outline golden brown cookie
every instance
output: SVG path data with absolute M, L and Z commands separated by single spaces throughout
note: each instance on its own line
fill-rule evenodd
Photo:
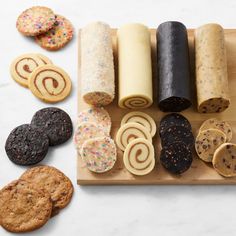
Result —
M 43 34 L 41 34 L 35 37 L 35 41 L 43 48 L 53 51 L 58 50 L 63 47 L 72 39 L 73 35 L 73 27 L 70 21 L 65 18 L 65 17 L 58 15 L 56 15 L 56 20 L 53 27 L 50 30 Z
M 67 206 L 69 203 L 72 197 L 73 193 L 73 186 L 69 178 L 62 173 L 62 172 L 55 168 L 50 166 L 36 166 L 38 167 L 31 168 L 24 172 L 20 178 L 26 181 L 34 183 L 38 188 L 49 193 L 51 197 L 52 205 L 53 209 L 52 210 L 52 215 L 55 215 L 58 211 L 59 210 Z
M 51 103 L 55 103 L 65 99 L 70 93 L 71 91 L 71 81 L 69 75 L 62 69 L 54 65 L 44 65 L 35 69 L 31 75 L 30 74 L 29 84 L 28 84 L 31 91 L 34 95 L 45 102 Z
M 0 192 L 0 225 L 7 230 L 11 232 L 26 232 L 34 230 L 41 227 L 47 222 L 51 215 L 52 207 L 52 203 L 50 197 L 48 193 L 38 189 L 36 185 L 23 180 L 17 180 L 12 182 L 3 188 Z
M 18 17 L 16 25 L 18 31 L 24 35 L 29 36 L 35 36 L 46 32 L 54 26 L 55 20 L 55 15 L 51 9 L 46 7 L 36 6 L 34 6 L 22 12 L 20 16 Z

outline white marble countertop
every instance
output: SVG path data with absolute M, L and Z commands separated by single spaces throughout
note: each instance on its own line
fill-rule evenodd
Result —
M 236 188 L 232 186 L 141 186 L 81 187 L 76 185 L 76 154 L 71 140 L 64 145 L 52 149 L 42 163 L 57 167 L 70 177 L 75 187 L 75 193 L 70 205 L 57 216 L 52 219 L 42 228 L 26 235 L 69 235 L 97 236 L 140 235 L 159 235 L 163 236 L 170 235 L 235 235 L 236 227 L 234 216 L 234 206 L 236 209 Z M 54 63 L 64 68 L 70 75 L 73 82 L 73 91 L 71 96 L 63 102 L 56 105 L 68 112 L 75 122 L 77 107 L 76 97 L 77 85 L 77 37 L 63 50 L 56 52 L 48 52 L 42 49 L 31 40 L 20 35 L 15 28 L 16 17 L 24 10 L 33 5 L 43 5 L 51 7 L 55 12 L 65 16 L 71 20 L 76 30 L 91 21 L 100 20 L 107 22 L 113 27 L 129 22 L 140 22 L 152 27 L 157 27 L 159 23 L 169 20 L 176 20 L 181 21 L 190 29 L 209 22 L 217 22 L 226 28 L 236 28 L 236 1 L 232 0 L 223 1 L 219 0 L 200 0 L 196 1 L 184 0 L 177 1 L 165 0 L 129 0 L 123 1 L 101 0 L 97 1 L 87 0 L 37 0 L 7 0 L 0 6 L 0 27 L 1 31 L 0 42 L 0 157 L 0 187 L 17 178 L 26 168 L 15 165 L 8 160 L 4 149 L 5 141 L 10 131 L 18 125 L 29 122 L 34 112 L 48 105 L 36 99 L 29 90 L 23 88 L 12 80 L 9 71 L 9 65 L 16 56 L 28 52 L 40 52 L 52 59 Z M 0 235 L 5 236 L 11 234 L 0 228 Z

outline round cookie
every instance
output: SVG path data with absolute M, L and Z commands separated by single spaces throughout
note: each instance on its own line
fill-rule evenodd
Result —
M 49 194 L 46 192 L 39 190 L 36 185 L 23 180 L 17 180 L 12 182 L 0 190 L 0 225 L 8 231 L 18 233 L 31 231 L 39 228 L 45 224 L 49 219 L 51 215 L 52 207 L 52 203 Z
M 73 27 L 70 21 L 65 18 L 65 17 L 58 15 L 56 15 L 56 20 L 53 27 L 48 31 L 43 34 L 37 35 L 35 38 L 36 42 L 43 48 L 53 51 L 57 50 L 63 47 L 72 39 L 73 35 Z
M 217 129 L 207 129 L 209 130 L 204 130 L 197 135 L 195 142 L 195 148 L 196 152 L 200 159 L 201 159 L 206 162 L 212 162 L 213 156 L 217 148 L 221 145 L 226 142 L 226 135 L 221 131 Z
M 31 168 L 24 172 L 20 178 L 21 179 L 36 184 L 37 188 L 38 188 L 49 193 L 52 203 L 52 215 L 55 215 L 61 209 L 62 209 L 68 205 L 72 197 L 73 193 L 73 186 L 69 178 L 56 168 L 48 166 L 36 166 L 38 167 Z
M 225 177 L 232 177 L 236 176 L 236 144 L 229 143 L 225 143 L 223 144 L 217 148 L 214 154 L 212 162 L 214 169 L 220 174 Z
M 141 176 L 146 175 L 152 171 L 155 165 L 155 159 L 154 148 L 151 142 L 143 138 L 137 138 L 130 142 L 127 146 L 124 152 L 123 159 L 124 164 L 127 170 L 132 173 L 132 174 Z
M 42 60 L 45 65 L 48 64 L 53 64 L 51 60 L 49 58 L 42 54 L 38 53 L 36 54 L 37 56 L 38 57 Z
M 123 151 L 124 151 L 127 145 L 133 140 L 137 138 L 144 138 L 148 140 L 150 142 L 152 142 L 152 138 L 150 133 L 149 132 L 144 126 L 137 123 L 133 123 L 131 122 L 121 126 L 116 135 L 116 143 L 119 148 Z
M 5 144 L 5 148 L 7 155 L 12 162 L 19 165 L 32 165 L 37 163 L 43 160 L 46 155 L 48 151 L 49 145 L 49 140 L 46 134 L 39 129 L 32 126 L 28 124 L 24 124 L 19 126 L 12 130 L 7 139 Z
M 13 61 L 10 67 L 10 72 L 12 77 L 16 82 L 25 87 L 28 87 L 28 81 L 31 74 L 38 66 L 45 65 L 45 62 L 48 63 L 48 59 L 47 61 L 41 57 L 41 54 L 37 54 L 29 53 L 30 54 L 25 54 L 18 57 Z
M 101 137 L 99 138 L 89 139 L 86 141 L 84 143 L 81 150 L 81 154 L 82 158 L 86 165 L 89 170 L 96 173 L 103 173 L 108 171 L 112 169 L 116 161 L 117 157 L 117 153 L 116 146 L 114 142 L 111 138 L 107 137 Z
M 43 33 L 46 32 L 54 26 L 55 20 L 56 20 L 55 15 L 51 9 L 46 7 L 36 6 L 34 6 L 22 12 L 20 16 L 18 18 L 16 24 L 18 31 L 24 35 L 29 36 L 35 36 Z
M 78 124 L 82 123 L 83 122 L 93 122 L 97 124 L 102 126 L 106 132 L 107 135 L 111 134 L 110 133 L 112 123 L 111 120 L 109 113 L 103 108 L 94 107 L 92 108 L 86 109 L 80 112 L 78 116 Z
M 32 93 L 38 98 L 44 101 L 45 102 L 51 103 L 55 103 L 63 100 L 70 94 L 72 85 L 71 82 L 69 75 L 63 70 L 60 68 L 54 65 L 42 65 L 44 66 L 37 67 L 31 74 L 29 80 L 28 85 Z
M 232 129 L 229 124 L 225 121 L 219 121 L 219 120 L 215 118 L 211 118 L 203 122 L 199 130 L 199 132 L 204 131 L 202 130 L 213 129 L 218 129 L 223 132 L 226 136 L 226 141 L 229 142 L 232 138 L 233 133 Z
M 194 137 L 190 129 L 189 129 L 184 126 L 171 126 L 167 128 L 162 135 L 161 140 L 162 146 L 166 146 L 174 142 L 183 142 L 190 148 L 192 148 L 194 145 Z
M 182 126 L 190 130 L 191 132 L 191 125 L 189 121 L 182 115 L 177 113 L 170 113 L 162 118 L 160 122 L 159 132 L 160 138 L 166 129 L 171 126 Z
M 193 159 L 191 150 L 189 149 L 185 143 L 181 142 L 173 142 L 166 146 L 161 150 L 160 159 L 160 161 L 164 168 L 173 174 L 181 174 L 188 170 L 190 168 Z
M 122 126 L 127 123 L 132 122 L 138 123 L 142 125 L 146 128 L 147 128 L 153 138 L 154 134 L 155 136 L 156 130 L 156 124 L 152 117 L 151 117 L 145 113 L 137 111 L 133 112 L 131 112 L 126 114 L 122 119 L 121 122 L 121 126 Z
M 103 128 L 95 123 L 89 122 L 83 122 L 78 125 L 74 135 L 74 142 L 78 151 L 80 152 L 83 144 L 86 140 L 93 138 L 95 138 L 107 136 L 107 135 Z
M 72 136 L 73 128 L 72 122 L 70 116 L 64 111 L 58 108 L 54 107 L 48 107 L 40 110 L 35 113 L 31 121 L 31 126 L 39 129 L 47 135 L 49 140 L 49 146 L 53 146 L 61 144 L 65 142 Z

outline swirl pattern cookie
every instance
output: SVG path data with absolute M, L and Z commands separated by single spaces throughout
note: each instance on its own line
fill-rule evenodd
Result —
M 121 126 L 122 126 L 127 123 L 132 122 L 138 123 L 142 125 L 146 128 L 147 128 L 153 138 L 154 134 L 155 136 L 156 130 L 156 124 L 152 117 L 151 117 L 145 113 L 136 111 L 137 112 L 131 112 L 126 114 L 121 121 Z
M 10 67 L 10 72 L 12 77 L 16 82 L 25 87 L 28 87 L 28 81 L 31 74 L 37 67 L 43 65 L 48 64 L 52 64 L 50 60 L 44 56 L 40 54 L 35 54 L 31 53 L 29 54 L 25 54 L 18 57 L 13 61 Z
M 28 9 L 21 13 L 17 20 L 16 26 L 19 32 L 27 36 L 35 36 L 40 34 L 46 32 L 54 26 L 55 20 L 55 15 L 51 9 L 46 7 L 36 6 Z
M 68 21 L 65 17 L 58 15 L 56 15 L 56 20 L 53 27 L 50 30 L 43 34 L 38 35 L 35 37 L 35 41 L 43 48 L 47 49 L 48 50 L 53 50 L 51 51 L 57 50 L 63 47 L 72 39 L 73 35 L 73 27 L 69 20 Z
M 85 141 L 82 147 L 81 151 L 81 155 L 84 162 L 85 162 L 88 169 L 93 172 L 99 173 L 103 173 L 108 171 L 112 169 L 116 161 L 117 157 L 116 145 L 112 139 L 108 137 L 102 137 L 98 138 L 90 139 L 86 141 Z
M 71 81 L 69 76 L 65 71 L 60 68 L 53 65 L 45 65 L 37 68 L 36 68 L 30 76 L 29 83 L 29 87 L 32 93 L 37 97 L 45 102 L 54 103 L 64 100 L 70 93 L 71 91 Z
M 137 109 L 146 108 L 152 105 L 152 100 L 147 99 L 146 97 L 138 96 L 131 96 L 133 97 L 128 97 L 124 98 L 119 101 L 119 106 L 122 108 L 133 109 Z
M 126 148 L 123 157 L 123 161 L 125 166 L 128 171 L 135 175 L 139 175 L 142 176 L 147 174 L 151 172 L 153 169 L 155 165 L 154 147 L 153 146 L 149 141 L 143 138 L 137 138 L 129 143 Z
M 121 126 L 117 133 L 116 138 L 116 143 L 119 148 L 123 151 L 124 151 L 127 145 L 133 140 L 138 138 L 142 138 L 146 139 L 150 142 L 152 142 L 152 138 L 150 133 L 149 132 L 144 126 L 137 123 L 128 123 L 122 126 Z

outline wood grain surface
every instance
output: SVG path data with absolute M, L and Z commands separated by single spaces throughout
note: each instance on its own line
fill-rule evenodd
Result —
M 77 156 L 77 183 L 80 185 L 114 185 L 118 184 L 122 185 L 169 184 L 236 184 L 236 177 L 232 178 L 225 178 L 219 175 L 213 168 L 211 164 L 205 163 L 198 158 L 194 151 L 194 160 L 190 169 L 180 176 L 175 176 L 169 173 L 163 168 L 159 162 L 160 146 L 160 139 L 158 133 L 158 131 L 153 140 L 153 144 L 156 150 L 156 165 L 153 171 L 149 174 L 145 176 L 134 176 L 125 169 L 123 162 L 123 155 L 122 151 L 118 150 L 118 159 L 113 169 L 107 173 L 101 174 L 92 173 L 87 168 L 79 156 Z M 228 69 L 231 103 L 230 107 L 225 112 L 217 114 L 201 114 L 196 111 L 196 94 L 194 80 L 194 62 L 193 29 L 188 30 L 189 45 L 190 51 L 193 103 L 192 107 L 180 113 L 188 118 L 192 125 L 195 137 L 202 122 L 207 119 L 214 117 L 227 121 L 233 127 L 233 137 L 232 142 L 236 142 L 236 29 L 225 29 L 225 36 L 227 51 Z M 166 113 L 161 112 L 158 107 L 156 102 L 157 90 L 156 55 L 156 41 L 155 37 L 156 31 L 155 29 L 150 29 L 151 34 L 152 52 L 154 92 L 154 103 L 150 108 L 141 110 L 153 117 L 157 124 L 157 131 L 159 127 L 159 121 Z M 113 103 L 105 108 L 109 113 L 112 120 L 112 126 L 111 137 L 114 138 L 120 126 L 120 122 L 123 116 L 132 110 L 125 110 L 118 107 L 117 102 L 117 90 L 116 93 L 116 98 Z M 79 66 L 78 87 L 78 112 L 88 107 L 83 101 L 80 94 L 80 37 L 79 36 L 78 49 L 78 62 Z M 117 61 L 116 38 L 116 30 L 112 29 L 114 52 L 116 75 L 116 89 L 118 88 L 117 83 Z

